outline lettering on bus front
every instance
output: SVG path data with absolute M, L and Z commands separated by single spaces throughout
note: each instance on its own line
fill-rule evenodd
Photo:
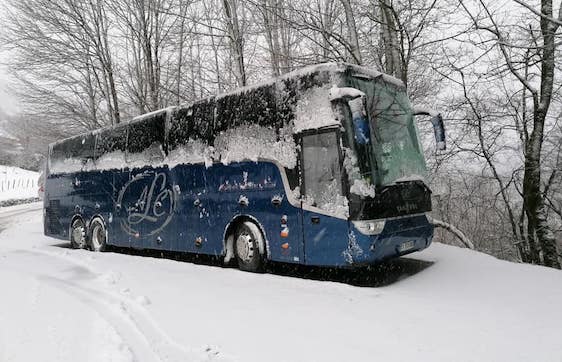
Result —
M 177 196 L 172 185 L 168 184 L 166 172 L 144 172 L 133 177 L 120 191 L 117 202 L 117 211 L 125 214 L 126 217 L 121 218 L 120 223 L 123 230 L 130 235 L 137 237 L 141 236 L 141 228 L 143 236 L 149 236 L 157 234 L 163 230 L 172 220 L 177 203 Z

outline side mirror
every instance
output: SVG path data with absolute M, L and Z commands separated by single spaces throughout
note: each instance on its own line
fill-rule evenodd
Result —
M 348 104 L 347 105 L 352 115 L 352 119 L 354 130 L 354 137 L 357 143 L 363 145 L 369 144 L 371 141 L 370 128 L 367 117 L 367 113 L 365 107 L 365 94 L 361 91 L 355 88 L 347 87 L 343 87 L 341 88 L 334 85 L 329 92 L 329 98 L 331 102 L 341 100 Z
M 431 116 L 430 122 L 431 122 L 433 127 L 436 144 L 438 150 L 446 150 L 446 144 L 445 131 L 443 119 L 440 113 L 434 110 L 424 108 L 420 107 L 414 107 L 413 114 L 414 112 L 414 116 L 419 115 L 426 115 Z

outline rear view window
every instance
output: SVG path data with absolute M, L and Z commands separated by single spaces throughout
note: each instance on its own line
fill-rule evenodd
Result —
M 55 173 L 77 172 L 85 169 L 88 164 L 93 164 L 95 143 L 95 136 L 90 134 L 70 138 L 55 144 L 53 146 L 50 153 L 50 172 Z

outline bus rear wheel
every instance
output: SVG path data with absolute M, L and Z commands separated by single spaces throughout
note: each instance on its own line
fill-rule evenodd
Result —
M 80 218 L 78 218 L 73 221 L 71 225 L 70 238 L 70 244 L 72 248 L 77 249 L 81 249 L 85 248 L 87 244 L 86 241 L 86 230 L 84 221 Z
M 97 218 L 91 222 L 90 227 L 90 238 L 89 238 L 91 250 L 97 252 L 105 251 L 107 244 L 106 245 L 107 239 L 107 231 L 105 225 L 101 219 Z
M 263 241 L 263 236 L 258 227 L 253 222 L 245 221 L 239 225 L 236 231 L 234 239 L 234 247 L 239 269 L 244 271 L 257 272 L 262 271 L 263 265 L 263 256 L 261 255 L 259 246 Z

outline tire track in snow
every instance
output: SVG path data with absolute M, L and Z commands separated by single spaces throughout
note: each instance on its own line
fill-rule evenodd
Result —
M 150 325 L 134 306 L 130 303 L 119 300 L 105 292 L 83 287 L 77 284 L 57 278 L 48 276 L 38 278 L 49 285 L 58 289 L 79 300 L 100 315 L 108 324 L 112 326 L 132 353 L 135 361 L 141 362 L 178 361 L 196 360 L 184 352 L 171 347 Z
M 33 249 L 35 250 L 18 250 L 16 254 L 26 254 L 44 257 L 54 257 L 74 266 L 74 270 L 79 276 L 80 282 L 75 282 L 51 275 L 37 275 L 36 278 L 49 286 L 54 287 L 77 299 L 91 308 L 111 325 L 129 348 L 136 361 L 142 362 L 177 361 L 202 361 L 225 360 L 219 353 L 210 349 L 199 352 L 188 350 L 174 341 L 160 328 L 145 308 L 136 301 L 111 291 L 83 286 L 85 280 L 98 280 L 106 274 L 97 272 L 86 263 L 67 256 L 43 250 Z M 90 287 L 97 283 L 89 283 Z

